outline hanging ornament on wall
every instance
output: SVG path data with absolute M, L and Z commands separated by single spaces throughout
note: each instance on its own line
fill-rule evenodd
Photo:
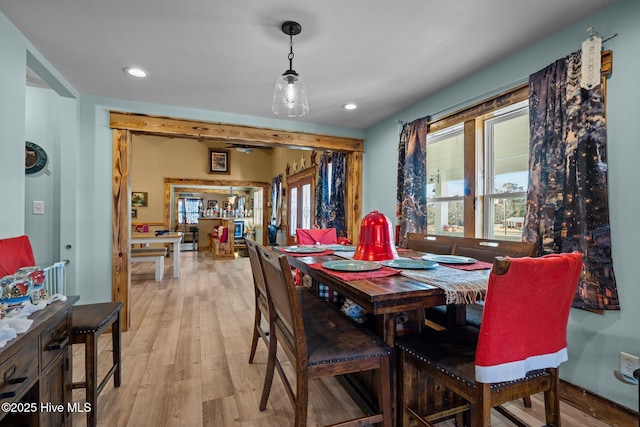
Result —
M 44 169 L 48 162 L 48 157 L 44 149 L 39 145 L 29 141 L 26 141 L 25 152 L 25 172 L 27 175 L 36 173 Z

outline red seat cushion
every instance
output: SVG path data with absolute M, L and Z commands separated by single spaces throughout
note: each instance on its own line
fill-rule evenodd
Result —
M 13 274 L 21 267 L 34 266 L 35 262 L 33 251 L 29 241 L 28 236 L 24 235 L 12 238 L 0 239 L 0 277 L 2 277 Z

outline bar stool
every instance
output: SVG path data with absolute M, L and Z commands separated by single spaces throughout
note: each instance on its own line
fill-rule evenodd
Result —
M 72 310 L 72 344 L 85 344 L 85 381 L 72 383 L 72 389 L 85 388 L 86 402 L 91 405 L 91 410 L 87 414 L 87 427 L 96 427 L 97 403 L 98 395 L 113 375 L 114 387 L 119 387 L 121 380 L 121 361 L 120 312 L 123 306 L 122 302 L 107 302 L 74 306 Z M 98 337 L 111 326 L 112 332 L 113 365 L 103 379 L 98 384 Z

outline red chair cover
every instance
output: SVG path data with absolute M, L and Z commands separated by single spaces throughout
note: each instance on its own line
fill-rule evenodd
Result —
M 319 229 L 305 229 L 298 228 L 296 231 L 296 240 L 298 244 L 304 245 L 327 244 L 337 244 L 337 233 L 335 228 Z
M 228 239 L 228 229 L 229 228 L 226 227 L 222 228 L 222 233 L 219 233 L 219 239 L 220 243 L 226 243 Z
M 28 236 L 24 235 L 12 238 L 0 239 L 0 277 L 2 277 L 13 274 L 21 267 L 31 266 L 35 266 L 35 261 L 33 251 Z
M 525 377 L 527 373 L 532 370 L 557 367 L 567 359 L 566 331 L 569 313 L 582 268 L 582 257 L 580 253 L 553 254 L 537 258 L 511 258 L 508 271 L 502 275 L 490 274 L 476 355 L 476 380 L 485 383 L 493 383 L 514 380 Z

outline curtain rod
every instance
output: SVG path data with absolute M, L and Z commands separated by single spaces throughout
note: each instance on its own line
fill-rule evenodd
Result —
M 492 89 L 468 98 L 432 114 L 425 116 L 430 118 L 430 121 L 439 118 L 437 116 L 450 112 L 470 103 L 484 99 L 489 94 L 494 94 L 499 93 L 505 90 L 513 88 L 527 82 L 530 76 L 526 76 Z M 598 37 L 602 38 L 602 44 L 618 36 L 618 32 L 604 38 L 590 26 L 587 31 L 591 37 Z M 408 122 L 398 119 L 397 121 L 398 125 L 402 126 Z

